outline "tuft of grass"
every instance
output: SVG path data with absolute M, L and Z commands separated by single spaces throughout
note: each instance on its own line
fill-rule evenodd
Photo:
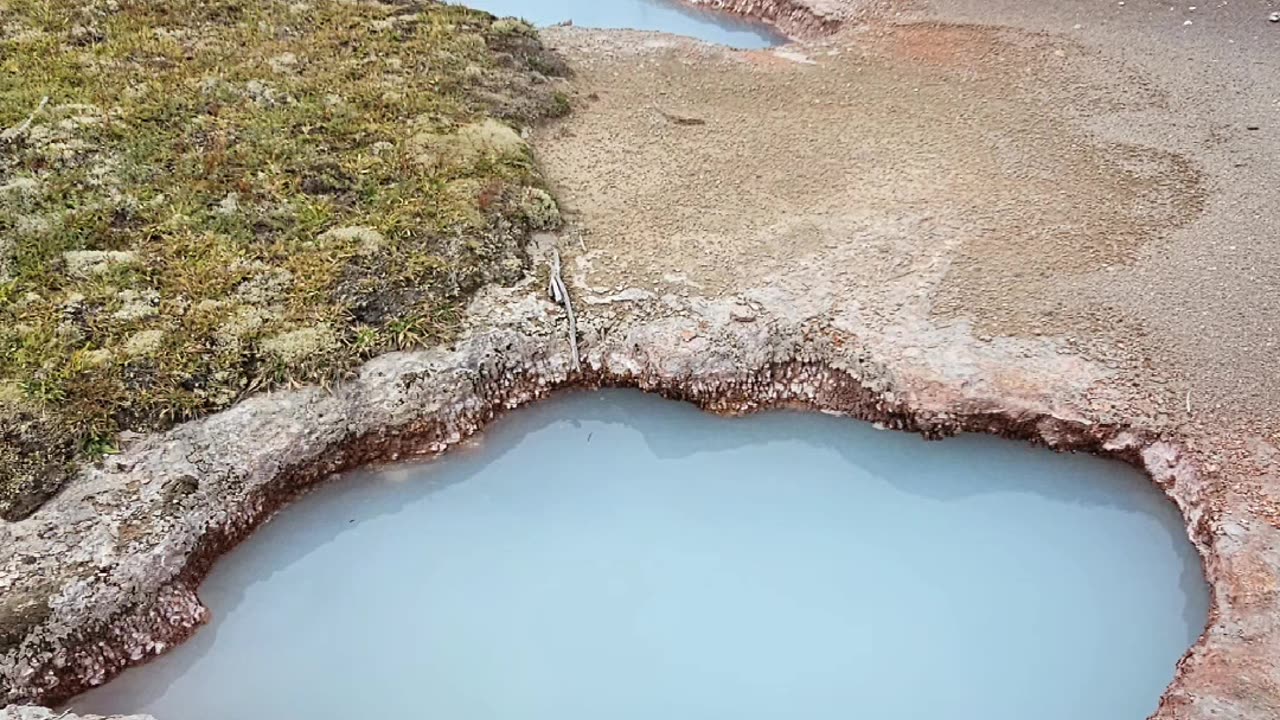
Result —
M 470 294 L 486 283 L 513 281 L 526 270 L 523 245 L 529 232 L 559 218 L 518 131 L 569 108 L 556 80 L 567 71 L 527 24 L 429 0 L 374 3 L 329 0 L 0 0 L 0 355 L 0 518 L 22 518 L 62 485 L 76 460 L 113 452 L 119 431 L 153 431 L 221 409 L 258 390 L 300 383 L 330 383 L 377 353 L 438 342 L 449 337 Z

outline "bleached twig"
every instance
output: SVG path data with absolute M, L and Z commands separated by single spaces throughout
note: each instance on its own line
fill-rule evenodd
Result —
M 47 105 L 50 99 L 47 95 L 43 96 L 36 108 L 23 122 L 16 126 L 0 132 L 0 140 L 9 141 L 14 139 L 24 134 L 28 129 L 36 117 Z
M 552 248 L 552 256 L 550 278 L 548 291 L 554 301 L 564 305 L 568 321 L 568 331 L 572 363 L 572 367 L 575 372 L 580 370 L 580 357 L 577 341 L 576 320 L 570 296 L 562 277 L 561 260 L 558 248 Z

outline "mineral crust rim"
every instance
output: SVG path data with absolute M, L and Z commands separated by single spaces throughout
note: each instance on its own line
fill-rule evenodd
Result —
M 23 641 L 0 657 L 0 680 L 5 702 L 59 703 L 188 638 L 209 616 L 195 592 L 212 563 L 309 486 L 355 467 L 439 454 L 504 412 L 564 388 L 632 387 L 697 404 L 710 412 L 733 414 L 781 407 L 837 413 L 937 439 L 968 430 L 1033 441 L 1060 451 L 1086 451 L 1125 460 L 1145 471 L 1179 506 L 1213 592 L 1208 630 L 1184 657 L 1155 717 L 1183 717 L 1176 711 L 1198 692 L 1191 672 L 1215 646 L 1225 569 L 1215 542 L 1214 513 L 1195 468 L 1176 443 L 1137 429 L 1093 424 L 1071 412 L 1014 399 L 953 395 L 936 386 L 918 393 L 909 377 L 892 375 L 850 337 L 831 337 L 829 329 L 729 321 L 723 328 L 695 322 L 700 342 L 691 343 L 687 322 L 665 319 L 637 325 L 617 340 L 587 346 L 582 373 L 571 372 L 562 336 L 503 330 L 474 335 L 453 350 L 395 354 L 367 363 L 357 380 L 329 395 L 313 388 L 255 398 L 225 412 L 140 443 L 18 526 L 40 537 L 60 515 L 88 505 L 111 505 L 83 534 L 119 537 L 130 528 L 153 521 L 92 575 L 64 584 L 52 603 L 50 616 L 28 631 Z M 754 360 L 743 358 L 742 347 L 757 344 Z M 230 459 L 232 468 L 209 459 Z

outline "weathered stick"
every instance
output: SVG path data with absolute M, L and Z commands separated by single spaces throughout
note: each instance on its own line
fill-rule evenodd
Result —
M 26 132 L 36 117 L 46 106 L 50 100 L 49 96 L 43 96 L 35 110 L 19 125 L 0 132 L 0 140 L 8 141 L 17 138 Z
M 557 248 L 552 248 L 552 256 L 549 289 L 549 293 L 554 301 L 564 305 L 568 320 L 568 329 L 572 363 L 572 367 L 575 372 L 580 371 L 580 357 L 576 334 L 576 320 L 570 296 L 562 277 L 560 253 Z
M 673 124 L 685 126 L 699 126 L 707 124 L 704 119 L 695 117 L 677 115 L 666 111 L 661 108 L 654 105 L 654 109 L 665 119 Z

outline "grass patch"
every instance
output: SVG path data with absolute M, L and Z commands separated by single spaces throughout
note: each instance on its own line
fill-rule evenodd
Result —
M 485 283 L 512 281 L 524 273 L 527 232 L 557 217 L 519 133 L 524 126 L 568 109 L 554 79 L 565 70 L 526 24 L 435 2 L 372 3 L 354 0 L 0 0 L 0 297 L 0 518 L 21 518 L 62 485 L 76 459 L 112 452 L 119 431 L 155 431 L 226 407 L 254 391 L 297 383 L 332 382 L 361 361 L 386 351 L 439 342 L 451 334 L 467 297 Z

